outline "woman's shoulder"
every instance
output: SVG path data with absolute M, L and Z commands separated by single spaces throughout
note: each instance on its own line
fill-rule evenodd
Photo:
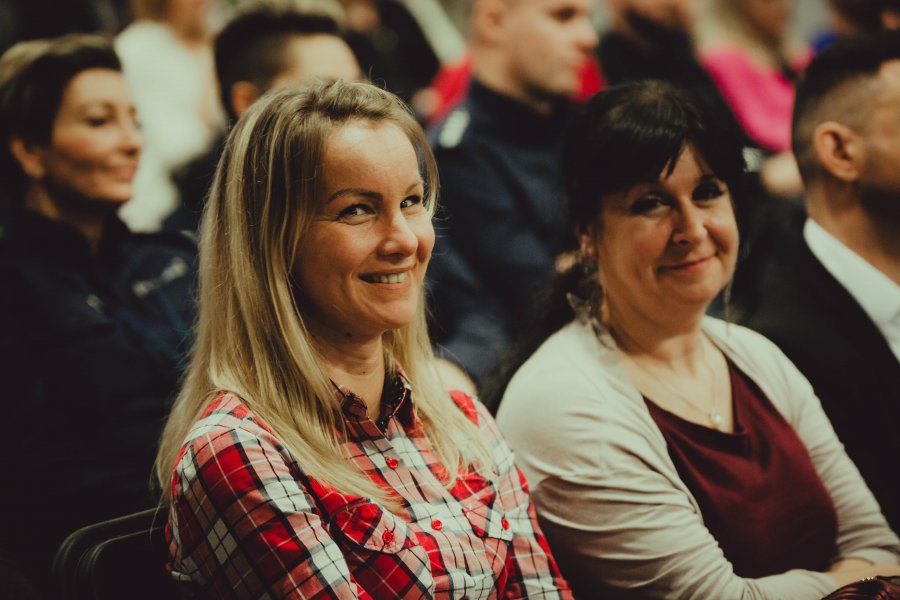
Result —
M 778 363 L 783 357 L 782 351 L 773 342 L 758 332 L 741 325 L 712 317 L 705 317 L 702 325 L 705 332 L 712 337 L 723 350 L 733 358 L 737 357 L 758 362 L 765 362 Z
M 207 405 L 203 412 L 189 431 L 185 444 L 186 448 L 196 448 L 200 445 L 207 445 L 220 438 L 227 438 L 236 442 L 242 438 L 249 436 L 256 437 L 266 437 L 273 436 L 270 428 L 260 420 L 237 394 L 224 390 L 220 390 Z
M 568 435 L 587 435 L 595 437 L 601 429 L 613 440 L 629 431 L 645 437 L 652 423 L 640 394 L 624 373 L 612 340 L 607 333 L 596 334 L 589 323 L 574 320 L 551 336 L 514 375 L 507 388 L 498 412 L 498 420 L 503 431 L 520 429 L 530 436 L 542 431 L 564 432 Z
M 506 396 L 515 395 L 530 391 L 544 393 L 550 388 L 564 390 L 594 389 L 619 378 L 617 372 L 618 359 L 611 339 L 607 334 L 596 334 L 590 323 L 576 319 L 564 326 L 548 338 L 517 371 L 508 385 Z

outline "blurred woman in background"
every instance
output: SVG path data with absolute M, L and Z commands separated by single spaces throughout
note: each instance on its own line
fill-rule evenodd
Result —
M 44 586 L 52 554 L 67 534 L 84 525 L 153 506 L 148 477 L 156 441 L 173 396 L 186 339 L 193 317 L 191 291 L 194 245 L 180 235 L 134 235 L 116 217 L 117 210 L 129 200 L 143 144 L 135 111 L 111 42 L 100 36 L 80 35 L 17 44 L 0 58 L 0 196 L 4 228 L 0 243 L 0 353 L 7 428 L 0 438 L 6 465 L 0 552 L 7 553 Z
M 795 79 L 812 57 L 809 48 L 790 37 L 790 29 L 793 0 L 712 0 L 699 27 L 701 61 L 716 82 L 746 133 L 762 148 L 774 154 L 790 152 L 790 127 L 793 104 Z

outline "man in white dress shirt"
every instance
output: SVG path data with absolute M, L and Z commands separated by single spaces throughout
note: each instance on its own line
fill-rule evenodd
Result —
M 900 480 L 895 467 L 900 454 L 900 32 L 885 32 L 836 42 L 814 60 L 798 87 L 793 126 L 793 147 L 806 187 L 807 218 L 790 262 L 772 268 L 760 307 L 749 317 L 748 324 L 774 340 L 808 377 L 849 454 L 872 489 L 894 531 L 900 530 Z

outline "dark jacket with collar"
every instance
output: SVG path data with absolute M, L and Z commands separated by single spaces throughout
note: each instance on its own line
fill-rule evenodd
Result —
M 66 534 L 85 524 L 153 506 L 149 483 L 158 437 L 175 393 L 194 312 L 192 295 L 196 253 L 193 243 L 181 235 L 131 234 L 118 219 L 108 223 L 97 254 L 90 253 L 86 240 L 70 226 L 26 213 L 0 238 L 0 364 L 6 428 L 1 438 L 4 467 L 3 519 L 0 528 L 0 551 L 12 555 L 34 575 L 44 577 L 52 554 Z
M 797 238 L 791 259 L 768 272 L 760 305 L 746 320 L 747 325 L 773 340 L 809 379 L 848 454 L 858 468 L 878 501 L 892 529 L 900 532 L 900 482 L 896 467 L 900 453 L 900 364 L 881 332 L 846 289 L 827 271 L 802 238 Z
M 527 314 L 536 291 L 553 272 L 556 257 L 563 248 L 565 240 L 561 174 L 562 138 L 570 110 L 562 105 L 550 115 L 544 115 L 473 80 L 466 100 L 430 133 L 440 173 L 442 210 L 435 222 L 437 240 L 429 276 L 437 324 L 436 333 L 451 357 L 478 378 L 486 372 L 506 347 L 518 321 Z

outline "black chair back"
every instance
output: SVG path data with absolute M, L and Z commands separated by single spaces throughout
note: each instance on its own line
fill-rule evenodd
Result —
M 134 600 L 160 600 L 179 597 L 175 585 L 165 570 L 168 552 L 164 536 L 165 513 L 155 508 L 87 526 L 69 535 L 57 551 L 52 568 L 52 574 L 61 600 L 107 600 L 127 598 Z

